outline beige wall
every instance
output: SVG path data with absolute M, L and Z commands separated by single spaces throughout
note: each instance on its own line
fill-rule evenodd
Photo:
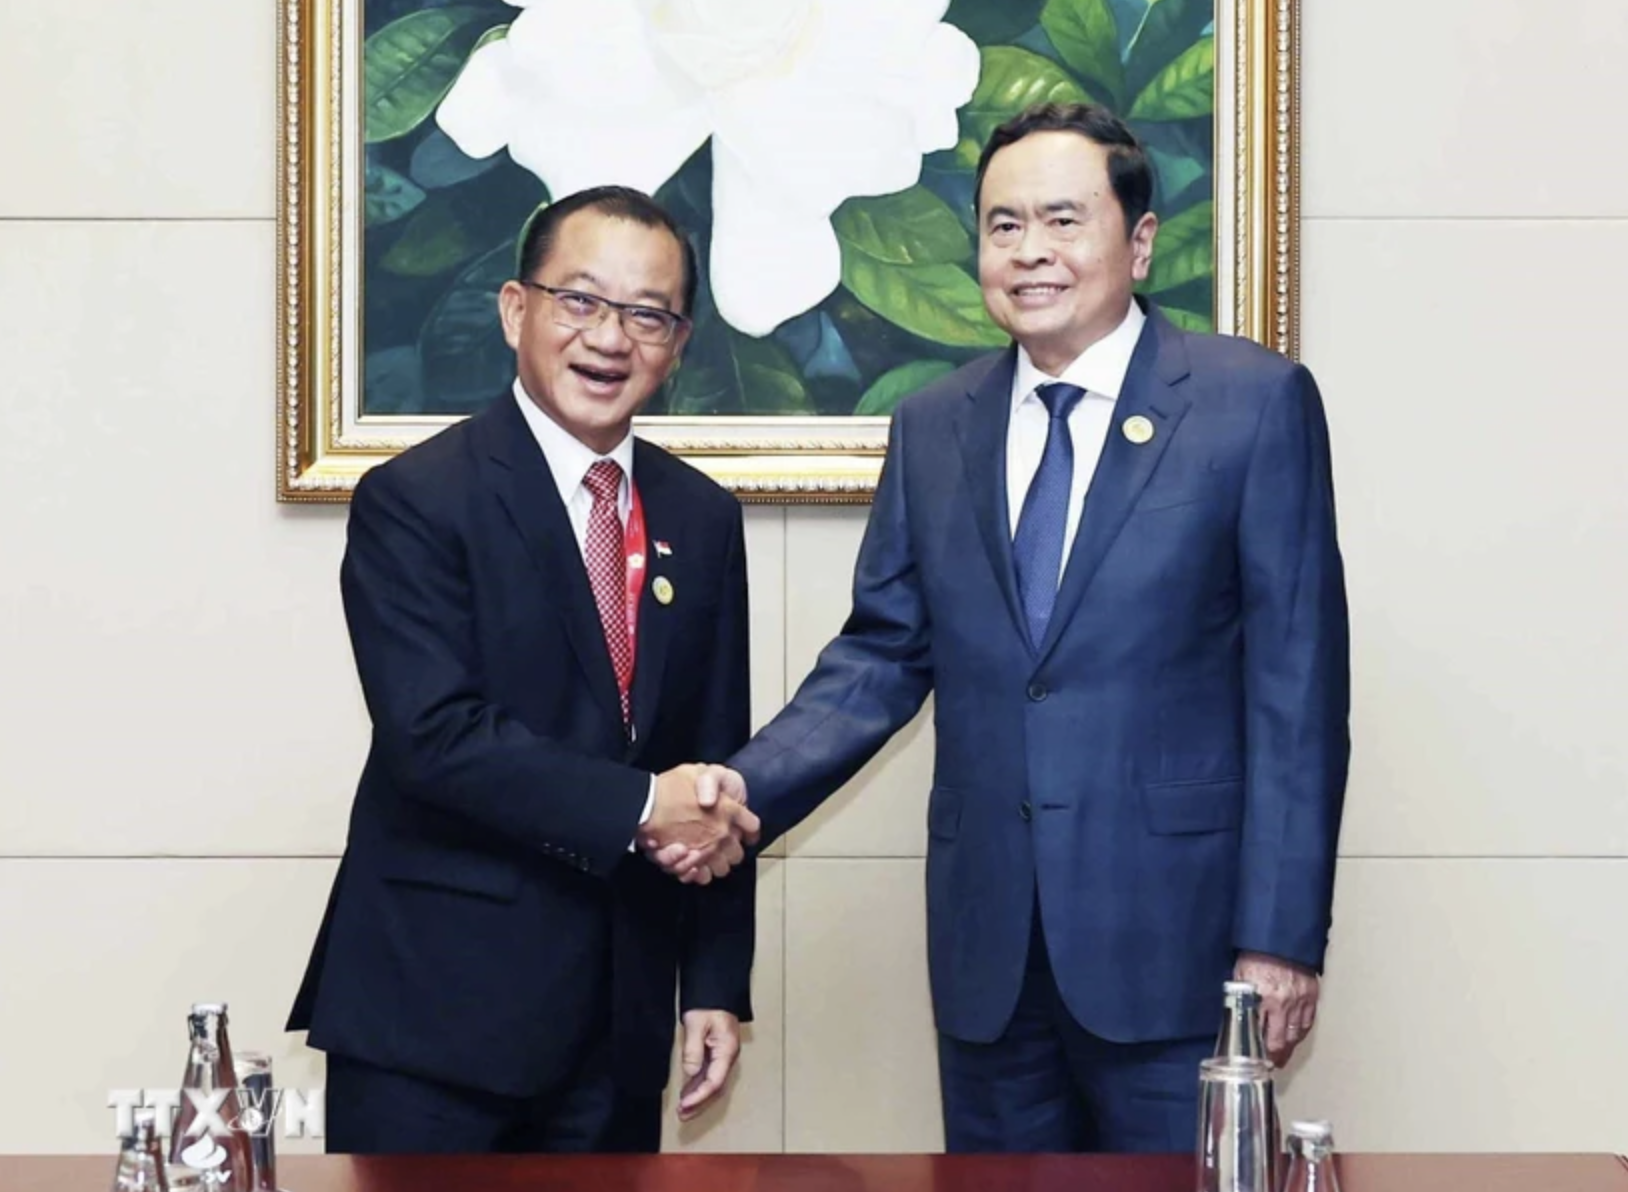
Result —
M 1628 410 L 1616 372 L 1628 252 L 1628 176 L 1619 159 L 1628 23 L 1620 0 L 1547 8 L 1517 0 L 1374 0 L 1305 6 L 1304 353 L 1329 399 L 1354 618 L 1356 748 L 1323 1024 L 1287 1083 L 1289 1111 L 1332 1115 L 1344 1146 L 1375 1150 L 1628 1149 L 1628 958 L 1620 928 L 1628 902 L 1628 642 L 1621 609 L 1628 600 Z M 320 1059 L 279 1032 L 326 890 L 366 736 L 336 598 L 343 512 L 272 503 L 274 16 L 272 0 L 6 4 L 0 16 L 0 161 L 0 789 L 0 1152 L 110 1150 L 106 1088 L 178 1079 L 187 1002 L 230 999 L 237 1045 L 273 1048 L 287 1086 L 320 1082 Z M 917 726 L 763 870 L 759 1020 L 727 1115 L 675 1145 L 746 1150 L 921 1150 L 940 1144 L 923 960 L 921 874 L 928 739 Z M 758 508 L 749 513 L 759 719 L 771 714 L 839 620 L 864 511 Z

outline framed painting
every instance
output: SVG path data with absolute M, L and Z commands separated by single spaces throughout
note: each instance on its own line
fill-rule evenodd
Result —
M 693 333 L 679 370 L 638 418 L 636 432 L 690 460 L 747 502 L 867 502 L 875 488 L 892 408 L 910 390 L 1007 341 L 985 314 L 977 282 L 973 174 L 980 147 L 994 126 L 1034 101 L 1090 99 L 1115 109 L 1147 144 L 1156 169 L 1155 209 L 1162 221 L 1146 291 L 1183 327 L 1245 335 L 1293 357 L 1297 351 L 1298 161 L 1297 0 L 487 0 L 280 0 L 278 499 L 344 501 L 362 473 L 492 400 L 512 383 L 512 358 L 498 327 L 495 292 L 514 272 L 518 230 L 552 196 L 611 181 L 653 193 L 689 232 L 703 266 Z

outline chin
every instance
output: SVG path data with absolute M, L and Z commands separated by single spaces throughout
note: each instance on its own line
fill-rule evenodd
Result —
M 1071 323 L 1065 312 L 1048 313 L 1044 318 L 1032 317 L 1015 321 L 1010 330 L 1013 337 L 1021 341 L 1026 339 L 1041 340 L 1054 340 L 1067 336 L 1071 327 Z

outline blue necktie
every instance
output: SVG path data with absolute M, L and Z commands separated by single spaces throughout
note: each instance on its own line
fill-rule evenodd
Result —
M 1049 413 L 1049 427 L 1041 462 L 1027 492 L 1013 543 L 1013 554 L 1019 597 L 1026 617 L 1032 644 L 1037 650 L 1042 642 L 1057 595 L 1073 469 L 1073 445 L 1068 423 L 1069 414 L 1086 393 L 1076 385 L 1052 383 L 1040 386 L 1037 395 Z

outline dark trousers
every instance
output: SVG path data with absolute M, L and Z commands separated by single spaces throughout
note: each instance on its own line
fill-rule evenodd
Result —
M 562 1089 L 534 1098 L 515 1098 L 445 1084 L 380 1068 L 330 1052 L 327 1067 L 325 1148 L 329 1154 L 523 1153 L 658 1153 L 661 1134 L 661 1095 L 629 1097 L 614 1086 L 607 1045 L 595 1048 L 578 1073 Z
M 1213 1052 L 1214 1037 L 1131 1044 L 1112 1043 L 1088 1032 L 1073 1019 L 1057 989 L 1041 931 L 1037 905 L 1023 985 L 1014 1016 L 1002 1037 L 991 1044 L 973 1044 L 939 1034 L 940 1077 L 947 1152 L 956 1153 L 1193 1152 L 1197 1138 L 1198 1064 Z

